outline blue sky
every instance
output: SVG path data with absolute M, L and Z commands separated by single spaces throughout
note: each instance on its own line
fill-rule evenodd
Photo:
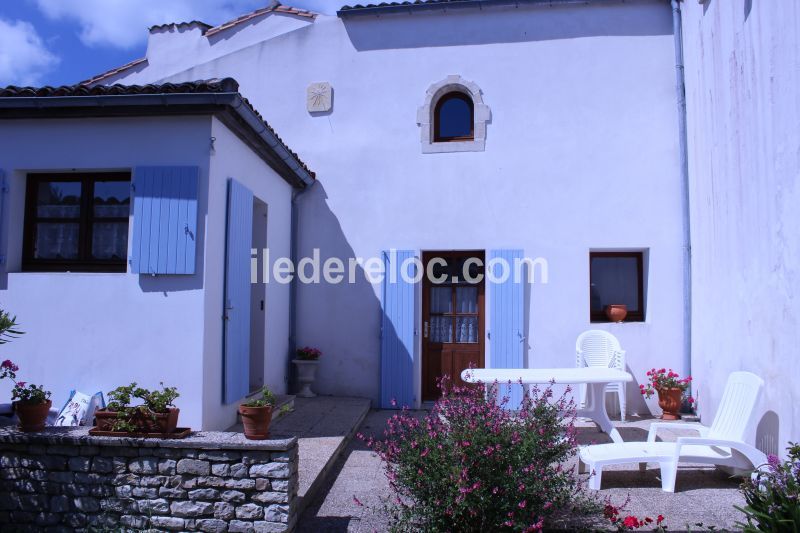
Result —
M 155 24 L 196 19 L 214 25 L 269 4 L 271 0 L 0 0 L 0 85 L 59 85 L 75 83 L 144 55 L 148 27 Z M 282 3 L 331 14 L 341 5 L 348 2 L 335 0 L 295 0 Z

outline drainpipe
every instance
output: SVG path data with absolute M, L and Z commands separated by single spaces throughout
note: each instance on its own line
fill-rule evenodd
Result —
M 691 375 L 692 362 L 691 357 L 692 280 L 691 271 L 691 240 L 688 161 L 687 121 L 682 30 L 682 16 L 680 4 L 680 0 L 671 0 L 673 19 L 673 28 L 675 55 L 676 91 L 678 110 L 680 171 L 681 177 L 683 249 L 684 324 L 683 369 L 685 375 Z M 690 395 L 692 390 L 691 382 L 688 391 Z
M 290 307 L 289 312 L 290 320 L 289 353 L 286 363 L 287 367 L 287 371 L 286 375 L 289 379 L 289 383 L 287 383 L 287 390 L 292 381 L 293 367 L 291 361 L 294 357 L 297 347 L 296 331 L 297 327 L 297 291 L 298 277 L 296 271 L 292 278 L 290 288 Z M 298 261 L 299 251 L 298 235 L 299 221 L 297 202 L 304 195 L 313 189 L 317 182 L 315 179 L 311 184 L 302 189 L 295 189 L 292 195 L 291 206 L 291 227 L 290 231 L 291 247 L 291 258 L 292 264 L 296 267 Z

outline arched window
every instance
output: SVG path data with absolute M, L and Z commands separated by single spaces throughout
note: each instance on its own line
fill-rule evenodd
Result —
M 491 112 L 488 106 L 484 103 L 481 90 L 476 84 L 457 75 L 451 75 L 431 85 L 426 92 L 424 103 L 417 111 L 417 123 L 420 127 L 421 153 L 433 153 L 483 151 L 485 147 L 487 125 L 491 118 Z
M 454 91 L 442 96 L 436 104 L 434 112 L 434 142 L 470 141 L 474 139 L 474 105 L 472 99 L 462 92 Z

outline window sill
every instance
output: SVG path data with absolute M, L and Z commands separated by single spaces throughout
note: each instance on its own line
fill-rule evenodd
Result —
M 477 139 L 469 141 L 453 141 L 431 142 L 427 143 L 423 142 L 422 147 L 422 153 L 437 153 L 460 152 L 480 152 L 485 151 L 485 139 Z
M 627 320 L 620 322 L 613 322 L 606 320 L 590 320 L 590 325 L 599 325 L 603 324 L 624 326 L 625 325 L 645 325 L 649 323 L 645 320 Z

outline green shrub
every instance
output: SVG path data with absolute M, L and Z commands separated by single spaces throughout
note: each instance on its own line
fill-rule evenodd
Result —
M 744 508 L 736 507 L 745 513 L 747 523 L 737 523 L 746 532 L 766 531 L 775 532 L 791 531 L 800 532 L 800 444 L 790 443 L 788 449 L 788 460 L 782 463 L 776 455 L 768 455 L 768 463 L 754 474 L 752 478 L 744 482 L 741 488 L 747 504 Z
M 274 395 L 268 387 L 264 386 L 261 390 L 261 394 L 254 396 L 249 400 L 241 404 L 246 407 L 274 407 L 276 400 Z
M 366 439 L 368 446 L 375 450 L 385 463 L 388 479 L 397 496 L 390 508 L 393 531 L 520 531 L 542 529 L 547 518 L 570 509 L 580 489 L 575 469 L 565 469 L 562 464 L 576 453 L 573 402 L 565 396 L 552 402 L 552 389 L 534 389 L 530 397 L 526 397 L 517 411 L 507 410 L 508 398 L 494 401 L 497 384 L 489 386 L 488 401 L 482 386 L 452 387 L 443 380 L 442 397 L 428 414 L 421 418 L 404 410 L 390 419 L 383 440 Z

